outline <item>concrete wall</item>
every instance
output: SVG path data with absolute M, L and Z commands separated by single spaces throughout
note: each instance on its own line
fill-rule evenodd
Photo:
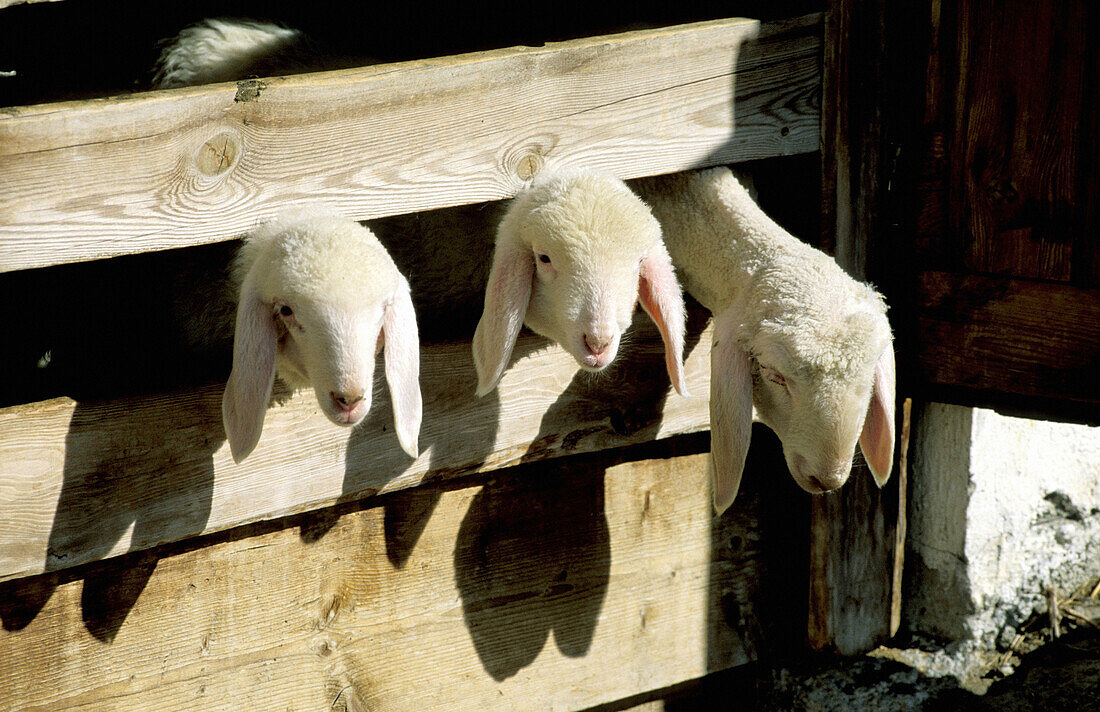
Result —
M 1037 611 L 1045 611 L 1044 586 L 1053 583 L 1064 595 L 1100 572 L 1100 428 L 1003 416 L 994 411 L 930 403 L 919 413 L 913 439 L 912 480 L 909 519 L 909 557 L 905 615 L 912 630 L 952 640 L 968 640 L 991 647 L 1015 634 L 1016 627 Z

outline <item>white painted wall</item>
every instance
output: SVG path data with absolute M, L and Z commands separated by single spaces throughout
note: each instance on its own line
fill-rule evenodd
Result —
M 1008 639 L 1033 612 L 1045 610 L 1044 586 L 1052 582 L 1064 594 L 1100 572 L 1100 427 L 1008 417 L 989 410 L 929 403 L 918 416 L 913 441 L 906 622 L 914 630 L 954 640 L 970 640 L 992 647 L 999 637 Z

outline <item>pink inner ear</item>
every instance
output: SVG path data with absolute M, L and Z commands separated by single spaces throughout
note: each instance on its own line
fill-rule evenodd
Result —
M 875 366 L 871 400 L 860 437 L 860 447 L 875 479 L 880 487 L 885 484 L 891 473 L 893 462 L 893 452 L 895 436 L 895 366 L 892 344 L 888 344 Z
M 713 345 L 711 356 L 711 386 L 710 403 L 711 425 L 711 469 L 714 506 L 719 515 L 732 504 L 738 491 L 750 442 L 753 410 L 751 364 L 748 356 L 736 341 L 737 316 L 730 308 L 714 317 Z
M 382 332 L 385 336 L 378 340 L 385 346 L 385 372 L 393 406 L 395 427 L 399 442 L 406 453 L 415 458 L 418 454 L 418 437 L 422 420 L 422 398 L 419 381 L 419 344 L 416 318 L 407 283 L 402 276 L 392 303 L 387 307 L 384 315 Z
M 656 324 L 664 342 L 666 367 L 673 386 L 682 395 L 688 395 L 683 369 L 682 357 L 684 345 L 686 314 L 681 289 L 676 279 L 668 253 L 663 244 L 659 244 L 644 257 L 641 264 L 638 294 L 640 303 Z
M 232 369 L 224 391 L 222 403 L 223 421 L 234 461 L 238 463 L 250 454 L 259 440 L 272 390 L 276 367 L 277 335 L 269 304 L 262 302 L 250 287 L 250 281 L 246 280 L 237 314 L 234 340 Z
M 495 388 L 508 364 L 515 343 L 523 323 L 530 298 L 535 269 L 533 255 L 506 240 L 498 244 L 486 288 L 484 311 L 475 331 L 472 345 L 475 367 L 478 377 L 477 396 L 483 396 Z

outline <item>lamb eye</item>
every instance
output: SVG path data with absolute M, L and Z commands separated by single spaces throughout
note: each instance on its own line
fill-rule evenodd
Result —
M 545 254 L 537 254 L 539 261 L 545 264 L 550 264 L 551 260 L 549 256 Z
M 293 310 L 289 306 L 283 305 L 279 309 L 279 313 L 284 317 L 289 317 L 293 315 Z
M 761 365 L 761 372 L 765 379 L 781 386 L 786 387 L 786 379 L 777 371 L 769 367 Z

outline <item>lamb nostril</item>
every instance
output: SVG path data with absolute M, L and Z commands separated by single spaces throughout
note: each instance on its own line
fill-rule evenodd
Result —
M 819 479 L 813 476 L 809 476 L 808 478 L 811 484 L 816 487 L 823 492 L 829 489 L 824 486 Z
M 603 355 L 608 349 L 612 339 L 602 339 L 589 334 L 585 334 L 583 339 L 588 350 L 592 355 L 597 356 Z
M 335 402 L 345 409 L 350 409 L 357 403 L 363 400 L 364 396 L 363 394 L 338 394 L 334 392 L 329 393 Z

